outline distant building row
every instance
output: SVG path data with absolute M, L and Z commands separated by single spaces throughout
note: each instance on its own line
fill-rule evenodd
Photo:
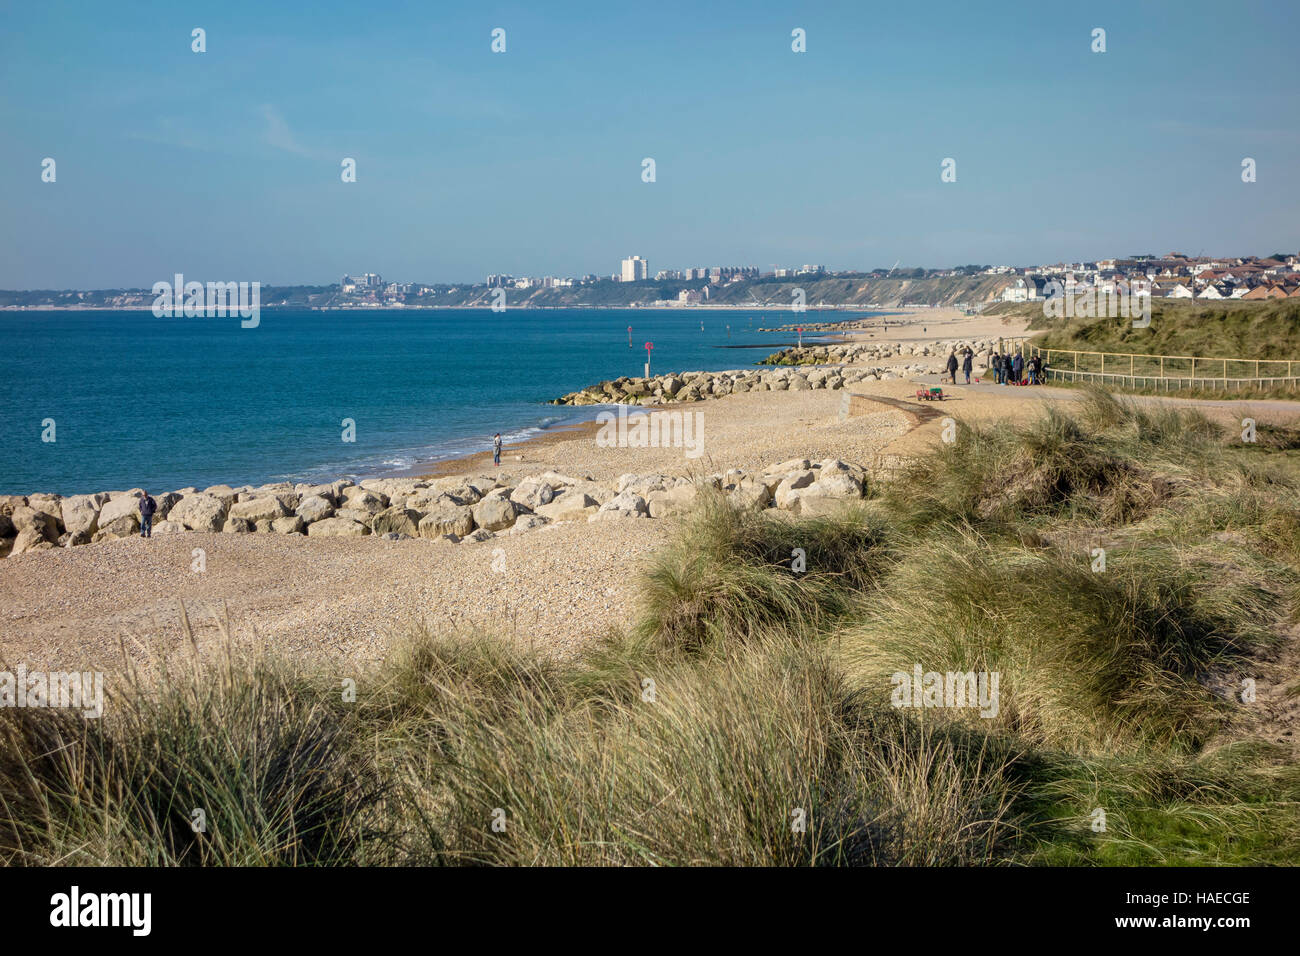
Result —
M 1024 302 L 1045 298 L 1045 284 L 1054 279 L 1061 283 L 1067 294 L 1093 289 L 1102 292 L 1113 292 L 1118 282 L 1150 289 L 1152 297 L 1215 299 L 1263 299 L 1300 297 L 1300 256 L 1289 256 L 1284 259 L 1247 257 L 1228 259 L 1193 258 L 1171 253 L 1168 257 L 1136 256 L 1126 259 L 1106 259 L 1095 263 L 1059 264 L 1027 270 L 1001 292 L 1001 301 Z M 1000 268 L 986 270 L 990 275 L 1019 271 Z

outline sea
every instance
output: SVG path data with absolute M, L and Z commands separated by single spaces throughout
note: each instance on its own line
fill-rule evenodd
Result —
M 649 353 L 652 373 L 744 368 L 795 341 L 796 333 L 758 331 L 792 322 L 788 311 L 559 309 L 549 310 L 302 310 L 266 308 L 255 328 L 243 328 L 238 317 L 157 318 L 149 311 L 5 311 L 0 320 L 9 360 L 0 381 L 0 494 L 84 493 L 141 487 L 166 491 L 181 487 L 382 476 L 487 449 L 498 430 L 507 443 L 594 418 L 600 408 L 552 406 L 548 401 L 604 379 L 642 374 Z M 838 321 L 874 313 L 820 313 L 822 320 Z

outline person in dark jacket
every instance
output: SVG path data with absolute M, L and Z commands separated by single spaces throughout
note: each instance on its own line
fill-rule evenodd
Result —
M 1012 361 L 1012 374 L 1013 384 L 1019 385 L 1023 380 L 1023 356 L 1017 352 Z
M 145 490 L 139 501 L 141 537 L 151 538 L 152 519 L 157 509 L 156 501 Z
M 973 354 L 970 348 L 967 348 L 964 353 L 961 367 L 965 377 L 965 383 L 969 385 L 973 366 Z
M 956 376 L 958 368 L 958 362 L 955 352 L 949 355 L 947 360 L 946 367 L 947 372 L 950 378 L 951 384 L 956 385 Z

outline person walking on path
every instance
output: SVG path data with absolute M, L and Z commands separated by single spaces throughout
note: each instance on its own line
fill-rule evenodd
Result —
M 502 443 L 500 433 L 496 433 L 493 442 L 493 452 L 494 464 L 499 467 L 500 464 L 500 459 Z
M 157 508 L 156 501 L 145 491 L 139 500 L 140 520 L 140 532 L 142 537 L 151 539 L 152 520 Z
M 968 347 L 964 353 L 961 367 L 965 378 L 965 384 L 969 385 L 973 364 L 973 353 Z
M 951 384 L 956 385 L 956 376 L 958 368 L 958 361 L 954 351 L 948 357 L 946 365 L 947 372 L 950 378 Z

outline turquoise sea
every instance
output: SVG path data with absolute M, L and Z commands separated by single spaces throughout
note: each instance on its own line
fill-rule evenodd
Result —
M 692 310 L 381 310 L 323 311 L 263 309 L 258 327 L 242 329 L 238 318 L 157 318 L 147 311 L 5 312 L 0 318 L 11 361 L 0 381 L 0 494 L 51 492 L 71 494 L 142 486 L 163 491 L 191 485 L 374 476 L 488 448 L 494 431 L 508 442 L 546 429 L 592 418 L 599 409 L 550 406 L 545 401 L 600 380 L 643 373 L 646 341 L 653 342 L 652 372 L 740 368 L 794 342 L 794 334 L 756 331 L 790 322 L 790 313 Z M 355 421 L 355 443 L 343 442 L 344 418 Z M 44 421 L 53 419 L 53 442 L 43 441 Z

